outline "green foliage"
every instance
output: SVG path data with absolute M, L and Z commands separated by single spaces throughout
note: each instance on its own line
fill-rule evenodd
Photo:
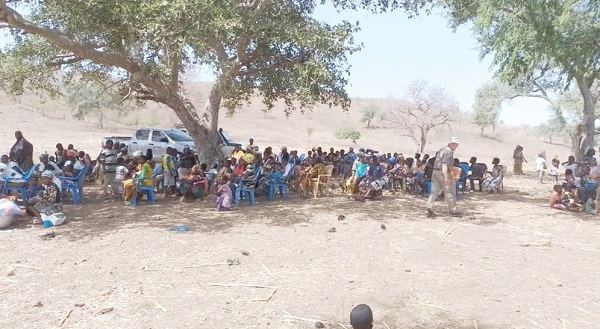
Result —
M 369 105 L 361 110 L 361 115 L 360 122 L 365 123 L 367 124 L 367 128 L 371 127 L 370 126 L 371 121 L 376 118 L 377 115 L 380 111 L 379 107 L 375 105 Z
M 475 96 L 475 101 L 473 106 L 474 110 L 472 116 L 472 121 L 481 128 L 481 133 L 482 135 L 485 128 L 491 126 L 495 129 L 502 109 L 502 104 L 507 100 L 509 100 L 514 97 L 517 93 L 515 89 L 499 81 L 495 80 L 485 84 L 478 89 Z
M 575 139 L 581 138 L 581 142 L 577 143 L 576 156 L 581 157 L 584 149 L 594 145 L 595 120 L 594 110 L 600 94 L 591 92 L 590 88 L 600 80 L 600 45 L 597 40 L 600 33 L 600 1 L 556 0 L 502 0 L 443 0 L 441 5 L 448 10 L 452 25 L 456 26 L 467 23 L 473 24 L 475 35 L 481 47 L 481 56 L 491 55 L 498 77 L 508 83 L 523 82 L 530 84 L 527 89 L 537 93 L 546 99 L 550 92 L 559 93 L 566 90 L 575 82 L 584 100 L 582 107 L 582 127 Z
M 174 77 L 174 62 L 182 62 L 175 69 L 178 75 L 193 65 L 204 65 L 211 68 L 220 78 L 218 82 L 225 106 L 230 112 L 254 96 L 259 95 L 269 110 L 279 100 L 284 101 L 286 114 L 297 109 L 307 109 L 318 103 L 348 108 L 350 100 L 345 90 L 349 69 L 346 56 L 360 49 L 354 42 L 352 34 L 358 30 L 357 25 L 344 21 L 336 25 L 330 25 L 311 18 L 317 3 L 313 1 L 256 1 L 252 2 L 199 0 L 151 0 L 141 1 L 97 0 L 86 1 L 66 0 L 62 1 L 27 2 L 32 10 L 29 20 L 62 32 L 69 39 L 79 41 L 104 53 L 120 56 L 138 65 L 142 72 L 157 80 L 168 81 Z M 58 55 L 68 55 L 55 40 L 49 41 L 32 34 L 15 34 L 15 43 L 7 48 L 0 59 L 0 75 L 4 89 L 17 94 L 22 92 L 23 88 L 52 89 L 57 78 L 54 70 L 48 70 L 48 63 L 60 63 Z M 101 63 L 84 55 L 82 59 L 60 65 L 62 72 L 76 72 L 81 75 L 94 74 L 108 80 L 123 79 L 122 84 L 137 90 L 143 90 L 152 86 L 139 86 L 133 71 L 139 69 L 124 62 L 121 66 Z M 73 60 L 82 55 L 62 57 Z
M 353 128 L 342 128 L 338 130 L 335 132 L 335 136 L 337 139 L 344 140 L 348 139 L 352 141 L 355 145 L 358 138 L 359 140 L 361 136 L 360 132 Z

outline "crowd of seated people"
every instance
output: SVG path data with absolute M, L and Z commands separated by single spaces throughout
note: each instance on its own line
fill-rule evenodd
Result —
M 89 167 L 89 173 L 94 164 L 84 151 L 77 151 L 71 143 L 65 150 L 62 144 L 57 144 L 54 154 L 42 153 L 39 157 L 39 162 L 35 163 L 32 158 L 33 145 L 26 140 L 18 130 L 15 134 L 17 140 L 9 153 L 0 157 L 0 192 L 9 191 L 16 189 L 25 189 L 22 198 L 26 203 L 26 210 L 34 219 L 34 223 L 40 223 L 43 215 L 49 216 L 62 212 L 62 200 L 66 193 L 66 187 L 75 182 L 74 178 L 88 173 L 88 171 L 81 172 Z M 16 196 L 10 196 L 11 199 L 16 201 Z M 10 197 L 5 195 L 1 197 Z
M 549 202 L 550 207 L 557 210 L 584 211 L 591 214 L 597 214 L 600 202 L 597 190 L 597 182 L 600 181 L 600 167 L 597 160 L 594 156 L 595 153 L 593 149 L 589 149 L 584 155 L 580 162 L 576 162 L 574 156 L 569 156 L 566 162 L 561 163 L 557 156 L 551 160 L 551 168 L 547 168 L 538 177 L 543 177 L 545 172 L 548 172 L 552 179 L 553 183 L 552 193 Z M 561 164 L 563 168 L 563 174 L 559 174 Z M 541 157 L 546 155 L 540 152 Z

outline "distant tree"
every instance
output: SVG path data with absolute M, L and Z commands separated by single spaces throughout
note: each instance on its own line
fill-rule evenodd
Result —
M 375 119 L 380 110 L 376 105 L 369 105 L 361 110 L 361 115 L 360 122 L 365 123 L 367 124 L 367 128 L 370 128 L 370 124 L 373 119 Z
M 314 129 L 313 127 L 309 127 L 306 129 L 307 135 L 307 139 L 309 142 L 312 135 L 314 133 Z
M 395 126 L 398 130 L 399 135 L 409 137 L 414 141 L 418 152 L 423 152 L 427 142 L 427 137 L 429 133 L 439 127 L 448 126 L 448 128 L 458 114 L 458 108 L 454 99 L 441 87 L 430 86 L 427 82 L 420 80 L 411 83 L 405 91 L 405 101 L 397 100 L 395 107 L 385 113 L 383 120 Z
M 352 141 L 354 144 L 358 144 L 356 142 L 361 136 L 360 132 L 353 128 L 342 128 L 338 130 L 337 130 L 335 134 L 336 139 L 344 140 L 348 139 Z
M 91 115 L 95 115 L 98 120 L 98 126 L 101 130 L 104 126 L 105 115 L 111 112 L 115 113 L 120 116 L 130 111 L 133 107 L 129 100 L 120 101 L 121 99 L 113 97 L 116 93 L 114 86 L 106 86 L 99 82 L 93 81 L 91 82 L 81 81 L 77 83 L 66 87 L 64 92 L 67 103 L 74 109 L 73 117 L 78 120 L 82 120 Z
M 480 129 L 480 134 L 483 135 L 484 129 L 487 127 L 491 126 L 494 131 L 498 123 L 503 103 L 515 97 L 517 93 L 516 90 L 508 85 L 497 80 L 493 80 L 486 83 L 477 90 L 473 107 L 472 120 Z

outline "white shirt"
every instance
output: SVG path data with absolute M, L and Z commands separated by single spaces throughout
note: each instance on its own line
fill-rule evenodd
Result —
M 286 177 L 288 176 L 292 168 L 292 165 L 289 163 L 285 166 L 283 176 Z
M 121 165 L 116 167 L 115 176 L 115 181 L 122 181 L 128 173 L 129 172 L 127 168 L 124 166 Z
M 546 162 L 545 158 L 539 157 L 535 160 L 536 169 L 539 170 L 544 170 L 544 166 Z
M 21 174 L 8 165 L 3 163 L 0 163 L 0 180 L 4 180 L 6 178 L 21 178 L 22 176 Z
M 21 169 L 16 161 L 9 161 L 7 165 L 7 166 L 15 171 L 20 174 L 23 175 L 26 173 Z
M 57 176 L 61 174 L 62 174 L 62 170 L 60 169 L 56 163 L 49 161 L 47 165 L 44 165 L 44 163 L 39 163 L 36 168 L 36 171 L 42 172 L 46 170 L 54 171 L 53 172 L 56 177 Z

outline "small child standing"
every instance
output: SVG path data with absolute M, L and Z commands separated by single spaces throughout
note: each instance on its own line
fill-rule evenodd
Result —
M 558 184 L 559 172 L 560 161 L 556 157 L 552 160 L 552 164 L 550 170 L 550 175 L 553 179 L 554 180 L 554 184 Z
M 129 174 L 129 171 L 126 166 L 123 158 L 119 157 L 118 159 L 117 157 L 117 166 L 115 170 L 115 177 L 113 186 L 113 190 L 117 200 L 120 200 L 123 192 L 123 187 L 122 183 L 127 175 Z
M 217 194 L 218 198 L 217 199 L 216 206 L 218 211 L 226 211 L 232 209 L 232 192 L 230 187 L 226 179 L 222 179 L 219 183 L 219 188 L 218 186 Z

